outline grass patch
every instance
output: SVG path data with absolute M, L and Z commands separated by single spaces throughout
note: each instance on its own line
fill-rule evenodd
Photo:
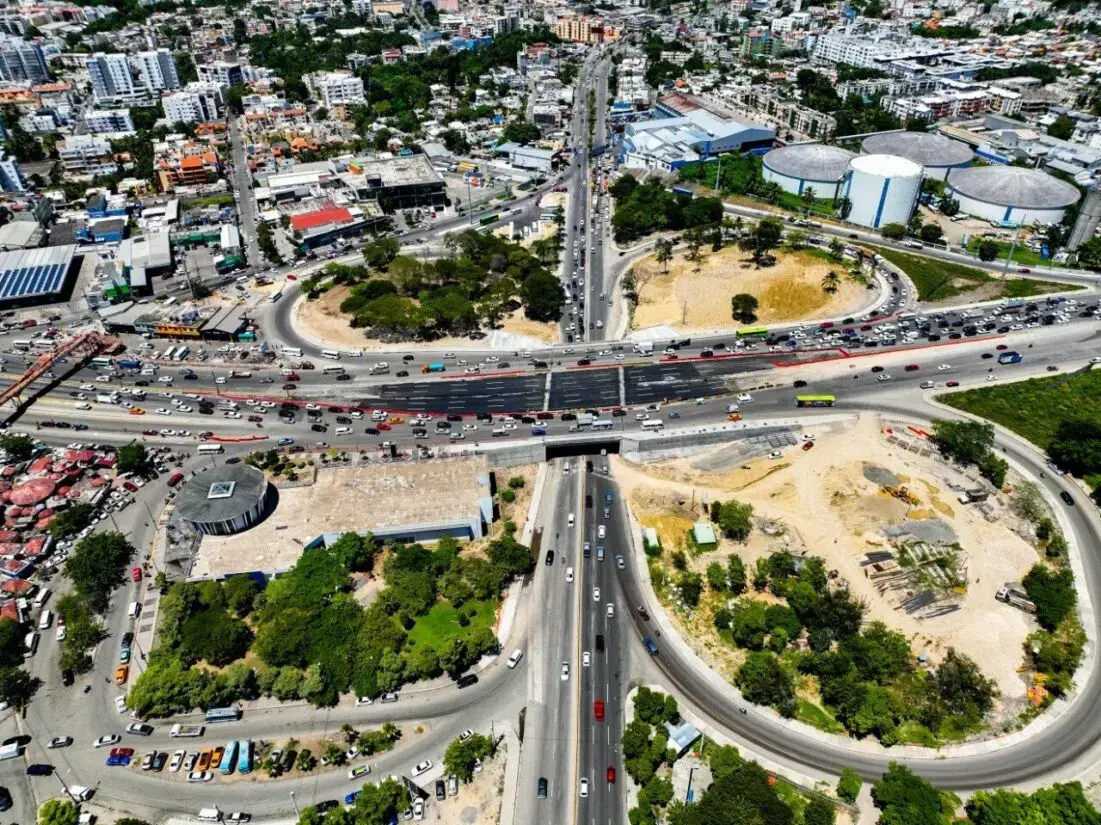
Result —
M 813 727 L 828 733 L 844 733 L 844 726 L 839 723 L 825 710 L 819 706 L 809 701 L 800 699 L 797 704 L 795 718 Z
M 497 604 L 495 600 L 472 600 L 463 604 L 461 610 L 465 612 L 474 611 L 467 628 L 463 628 L 458 621 L 458 610 L 448 601 L 439 601 L 425 614 L 417 617 L 413 627 L 407 637 L 418 645 L 426 644 L 439 649 L 441 645 L 452 639 L 467 635 L 470 630 L 481 626 L 492 628 L 495 620 Z
M 999 278 L 973 267 L 910 254 L 887 248 L 878 248 L 879 253 L 906 273 L 916 287 L 919 301 L 938 301 L 966 294 L 989 284 L 999 283 Z M 1003 282 L 999 293 L 990 298 L 1020 298 L 1076 289 L 1080 287 L 1052 282 L 1028 279 L 1008 279 Z
M 235 206 L 235 200 L 233 194 L 229 193 L 215 195 L 186 200 L 181 204 L 184 209 L 195 209 L 213 206 L 221 207 L 226 206 Z
M 1042 256 L 1026 246 L 1019 244 L 1013 251 L 1012 262 L 1022 266 L 1064 266 Z M 997 258 L 1003 260 L 1009 257 L 1009 252 L 1012 246 L 1011 242 L 997 241 L 998 249 Z M 968 238 L 967 250 L 977 256 L 980 245 L 984 239 L 978 236 Z
M 937 749 L 943 743 L 928 729 L 916 721 L 908 721 L 899 726 L 898 734 L 899 744 L 914 744 Z
M 1013 431 L 1045 450 L 1059 425 L 1068 418 L 1086 418 L 1101 425 L 1101 370 L 1092 369 L 1067 375 L 1036 378 L 1004 385 L 980 388 L 939 396 L 939 400 L 953 407 L 980 416 Z

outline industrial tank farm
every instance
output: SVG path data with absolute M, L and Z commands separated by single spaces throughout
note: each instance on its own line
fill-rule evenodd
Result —
M 836 199 L 841 196 L 844 182 L 853 153 L 839 147 L 815 143 L 792 145 L 771 150 L 762 159 L 764 180 L 777 183 L 784 191 L 801 196 L 807 188 L 812 188 L 819 199 Z
M 922 166 L 925 177 L 944 180 L 952 169 L 968 166 L 974 157 L 970 148 L 964 144 L 939 134 L 916 132 L 890 132 L 870 136 L 862 142 L 861 149 L 864 154 L 888 154 L 904 158 Z
M 1077 188 L 1035 169 L 1009 166 L 989 166 L 952 170 L 949 174 L 946 187 L 946 194 L 958 200 L 962 213 L 1006 225 L 1055 224 L 1062 220 L 1066 208 L 1076 203 L 1081 196 Z
M 913 161 L 893 155 L 874 154 L 856 156 L 850 162 L 850 170 L 844 193 L 851 205 L 847 220 L 853 223 L 872 228 L 878 228 L 887 224 L 896 223 L 906 225 L 920 193 L 922 177 L 922 167 Z

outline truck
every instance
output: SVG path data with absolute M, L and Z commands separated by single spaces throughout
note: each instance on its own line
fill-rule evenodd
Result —
M 206 726 L 200 724 L 174 724 L 170 730 L 170 736 L 174 738 L 187 738 L 202 737 Z
M 576 420 L 576 424 L 579 426 L 588 426 L 592 424 L 596 417 L 590 413 L 578 413 Z
M 995 599 L 1015 607 L 1026 612 L 1035 613 L 1037 608 L 1035 604 L 1028 598 L 1021 585 L 1015 582 L 1007 582 L 996 592 Z
M 250 371 L 235 370 L 231 370 L 228 377 L 235 378 L 245 379 L 253 377 Z
M 421 373 L 430 373 L 445 372 L 445 364 L 436 362 L 423 365 L 421 369 Z
M 651 355 L 655 349 L 652 341 L 636 342 L 633 347 L 633 351 L 638 354 L 645 355 Z
M 1011 364 L 1020 363 L 1022 360 L 1022 356 L 1017 351 L 1009 351 L 1001 353 L 998 357 L 998 363 L 1003 365 L 1006 364 Z
M 389 373 L 390 369 L 389 365 L 385 362 L 379 362 L 370 367 L 370 374 L 375 375 Z
M 675 195 L 682 196 L 686 196 L 690 198 L 694 196 L 694 190 L 684 187 L 673 187 L 671 192 Z
M 96 402 L 104 404 L 119 404 L 119 395 L 116 393 L 105 394 L 99 392 L 96 396 Z
M 120 359 L 118 362 L 118 366 L 125 369 L 140 369 L 141 365 L 141 361 L 131 358 L 126 359 Z
M 21 757 L 24 750 L 24 746 L 17 742 L 15 742 L 0 747 L 0 761 Z

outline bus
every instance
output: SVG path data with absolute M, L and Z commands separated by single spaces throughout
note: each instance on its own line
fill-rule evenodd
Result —
M 659 430 L 663 429 L 664 425 L 662 421 L 658 419 L 650 419 L 642 422 L 642 428 L 645 430 Z
M 479 226 L 487 226 L 490 224 L 494 223 L 498 220 L 498 216 L 495 214 L 490 214 L 492 215 L 487 215 L 479 219 Z
M 12 350 L 16 352 L 25 352 L 30 349 L 31 343 L 29 340 L 14 340 L 12 343 Z
M 251 772 L 253 761 L 252 745 L 251 740 L 246 739 L 240 742 L 239 753 L 237 763 L 237 770 L 239 774 L 246 774 Z
M 613 421 L 605 419 L 594 419 L 591 424 L 591 430 L 609 430 L 613 428 Z
M 736 332 L 736 337 L 740 339 L 747 338 L 762 338 L 767 337 L 769 331 L 767 327 L 751 327 L 738 329 Z
M 333 360 L 341 360 L 341 352 L 334 350 L 322 350 L 320 354 L 322 357 Z
M 180 346 L 177 350 L 173 356 L 173 360 L 178 362 L 182 361 L 186 359 L 190 353 L 189 347 L 185 346 Z
M 109 368 L 113 366 L 113 359 L 109 357 L 97 356 L 90 360 L 89 365 L 94 368 Z
M 163 353 L 161 357 L 163 360 L 170 361 L 172 360 L 177 350 L 177 346 L 171 346 Z
M 238 750 L 238 742 L 235 740 L 230 740 L 225 747 L 223 755 L 218 768 L 223 775 L 228 775 L 233 772 L 237 760 Z
M 295 357 L 299 358 L 302 357 L 302 352 L 301 348 L 284 346 L 281 351 L 283 356 L 288 357 Z
M 342 373 L 346 370 L 341 366 L 324 367 L 321 373 L 325 375 Z
M 205 720 L 207 724 L 238 721 L 242 715 L 242 711 L 234 707 L 227 707 L 223 708 L 216 708 L 208 710 L 205 715 Z
M 55 345 L 53 340 L 45 338 L 40 338 L 32 341 L 31 343 L 31 347 L 38 350 L 45 351 L 54 349 Z
M 830 407 L 834 406 L 835 400 L 835 396 L 831 395 L 798 395 L 796 399 L 798 407 Z
M 279 301 L 282 297 L 282 292 L 280 291 L 272 295 L 270 299 L 270 303 L 275 303 Z
M 198 446 L 197 451 L 199 455 L 212 454 L 220 454 L 224 452 L 224 448 L 221 444 L 215 443 L 203 443 Z

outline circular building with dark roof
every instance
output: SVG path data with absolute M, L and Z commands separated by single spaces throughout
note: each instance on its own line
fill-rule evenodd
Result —
M 973 159 L 973 152 L 967 145 L 939 134 L 919 132 L 891 132 L 869 136 L 861 144 L 862 152 L 866 154 L 888 154 L 902 157 L 922 166 L 926 177 L 944 180 L 950 170 L 968 166 Z
M 263 472 L 244 463 L 218 466 L 205 472 L 199 472 L 179 487 L 176 499 L 176 513 L 204 535 L 228 535 L 242 531 L 261 521 L 268 513 L 274 502 L 274 491 Z
M 807 188 L 812 188 L 819 199 L 837 199 L 840 194 L 840 189 L 854 154 L 842 148 L 818 143 L 804 143 L 777 148 L 768 152 L 762 159 L 762 176 L 767 181 L 776 182 L 784 191 L 801 196 Z
M 1006 166 L 987 166 L 953 170 L 949 175 L 945 192 L 959 201 L 961 212 L 1000 224 L 1015 225 L 1038 223 L 1044 225 L 1059 223 L 1062 219 L 1066 208 L 1076 203 L 1080 197 L 1079 189 L 1072 185 L 1033 168 Z

